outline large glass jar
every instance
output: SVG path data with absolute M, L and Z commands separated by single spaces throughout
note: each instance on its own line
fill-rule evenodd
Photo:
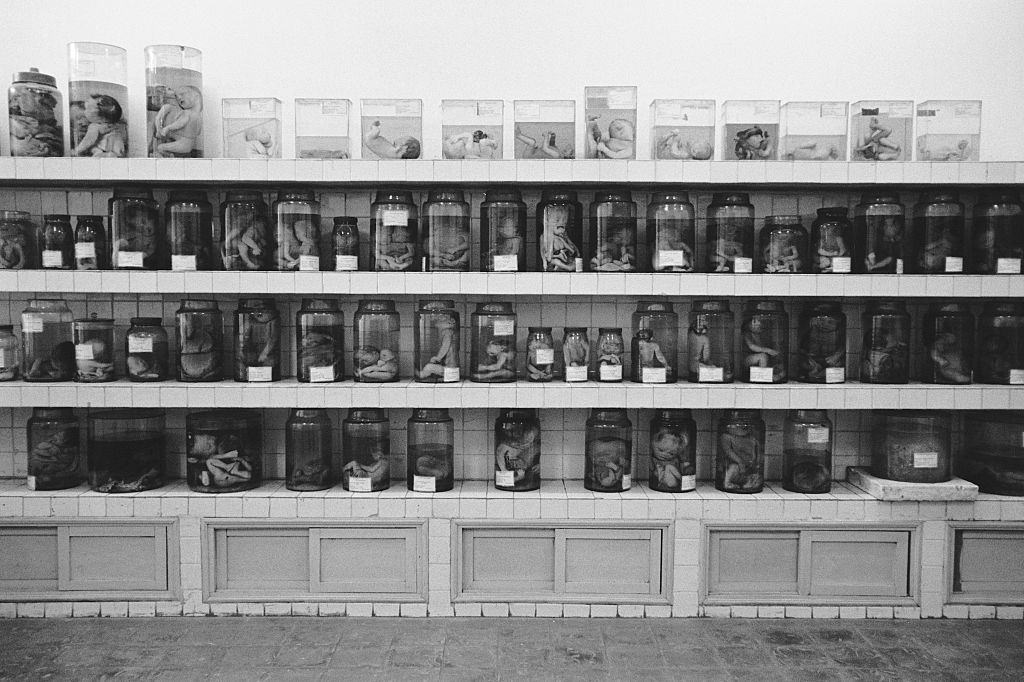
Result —
M 70 114 L 69 123 L 71 148 L 69 156 L 101 158 L 123 158 L 129 155 L 128 130 L 126 116 L 129 103 L 127 87 L 127 54 L 125 49 L 113 45 L 87 42 L 70 42 L 68 46 L 68 89 Z
M 599 328 L 597 345 L 598 365 L 598 380 L 602 382 L 621 382 L 624 378 L 623 374 L 625 346 L 621 328 Z
M 526 270 L 526 206 L 518 189 L 510 188 L 488 189 L 480 208 L 480 270 L 484 272 L 514 272 Z
M 262 441 L 263 437 L 260 412 L 253 410 L 224 409 L 189 413 L 186 418 L 186 477 L 189 488 L 195 492 L 212 493 L 240 492 L 258 487 L 262 480 Z
M 805 228 L 801 224 L 799 215 L 777 215 L 766 217 L 764 225 L 759 235 L 760 273 L 800 273 L 808 270 L 808 236 Z
M 637 251 L 637 208 L 628 190 L 612 190 L 610 191 L 598 191 L 590 208 L 590 270 L 600 272 L 634 272 L 638 270 Z
M 657 411 L 650 423 L 650 459 L 649 487 L 653 490 L 671 493 L 693 491 L 696 487 L 696 454 L 697 428 L 689 409 L 667 409 Z
M 583 272 L 583 211 L 575 191 L 559 189 L 544 189 L 536 210 L 536 229 L 538 237 L 539 265 L 542 272 Z
M 64 155 L 63 115 L 64 110 L 62 96 L 56 85 L 55 78 L 33 67 L 27 71 L 14 73 L 8 100 L 10 131 L 10 154 L 14 157 L 60 157 Z
M 33 234 L 33 230 L 29 213 L 24 211 L 0 210 L 0 269 L 23 269 L 35 267 L 36 263 Z
M 165 217 L 164 221 L 170 256 L 172 270 L 179 271 L 211 270 L 215 268 L 213 246 L 213 217 L 212 208 L 205 191 L 180 190 L 170 192 L 165 207 Z
M 75 247 L 74 232 L 71 225 L 70 216 L 66 215 L 51 214 L 45 215 L 43 224 L 37 234 L 37 242 L 41 256 L 41 268 L 46 269 L 53 269 L 70 270 L 75 268 Z
M 415 378 L 417 382 L 433 383 L 443 383 L 456 382 L 461 379 L 460 366 L 460 317 L 453 300 L 423 300 L 415 314 L 414 341 Z
M 652 272 L 693 272 L 696 252 L 695 231 L 695 213 L 693 204 L 689 201 L 687 191 L 676 190 L 655 192 L 647 209 L 646 239 Z
M 75 347 L 76 372 L 74 378 L 75 382 L 88 383 L 115 381 L 114 358 L 114 320 L 110 318 L 97 318 L 94 313 L 93 317 L 76 319 L 73 324 L 73 340 Z
M 1024 431 L 1024 411 L 989 411 L 979 412 L 969 411 L 964 414 L 964 434 L 960 452 L 955 462 L 958 475 L 978 485 L 981 492 L 991 494 L 1024 496 L 1024 441 L 1021 436 Z
M 811 240 L 811 250 L 813 257 L 813 273 L 850 273 L 852 269 L 853 244 L 852 233 L 852 225 L 848 217 L 848 209 L 844 207 L 826 207 L 817 210 L 817 219 L 812 223 Z
M 744 308 L 741 330 L 740 358 L 738 363 L 741 368 L 741 380 L 750 383 L 784 383 L 788 380 L 789 336 L 789 319 L 782 302 L 777 300 L 757 300 L 748 302 Z
M 873 302 L 868 306 L 862 317 L 863 340 L 861 354 L 861 366 L 860 379 L 862 383 L 883 384 L 904 384 L 909 382 L 910 317 L 903 301 L 883 300 Z
M 281 331 L 280 316 L 273 298 L 245 298 L 240 300 L 238 308 L 235 313 L 235 364 L 234 379 L 239 382 L 261 382 L 278 381 L 281 377 Z
M 342 481 L 344 489 L 353 492 L 371 492 L 384 490 L 390 487 L 390 426 L 387 410 L 377 409 L 354 408 L 349 410 L 348 415 L 342 422 L 343 456 Z
M 167 380 L 169 373 L 169 353 L 168 336 L 159 317 L 137 317 L 131 319 L 125 342 L 127 376 L 130 382 L 154 382 Z
M 586 327 L 567 327 L 564 329 L 562 347 L 566 382 L 583 382 L 588 380 L 590 361 L 590 344 Z
M 471 317 L 472 333 L 472 340 L 470 363 L 470 381 L 488 383 L 515 382 L 517 375 L 516 350 L 516 316 L 511 303 L 503 302 L 479 303 Z
M 409 191 L 378 191 L 371 207 L 371 271 L 419 271 L 421 263 L 418 254 L 418 213 Z
M 164 484 L 165 459 L 165 418 L 162 410 L 136 408 L 93 412 L 88 417 L 88 441 L 87 445 L 89 484 L 93 491 L 105 493 L 130 493 L 159 488 Z
M 320 271 L 320 205 L 312 191 L 281 191 L 272 206 L 276 227 L 275 255 L 273 259 L 274 267 L 280 271 Z
M 717 489 L 731 493 L 759 493 L 763 488 L 764 478 L 765 426 L 759 410 L 736 409 L 730 410 L 720 419 L 717 430 L 716 469 L 715 484 Z
M 454 486 L 454 423 L 447 409 L 415 409 L 407 424 L 408 451 L 407 456 L 407 489 L 419 492 L 444 492 L 452 490 Z
M 904 261 L 905 211 L 898 195 L 891 193 L 875 193 L 862 193 L 861 202 L 854 207 L 854 256 L 856 272 L 865 274 L 904 273 Z
M 732 192 L 734 193 L 715 193 L 707 210 L 706 244 L 707 256 L 707 271 L 722 273 L 751 273 L 753 266 L 754 244 L 754 208 L 747 193 Z
M 798 371 L 797 380 L 806 383 L 844 383 L 846 378 L 846 358 L 847 344 L 846 317 L 839 302 L 824 302 L 805 304 L 799 319 L 798 340 Z
M 639 301 L 636 310 L 632 315 L 633 337 L 631 345 L 632 365 L 632 381 L 640 383 L 673 383 L 677 382 L 678 360 L 678 318 L 669 302 L 655 301 Z
M 270 269 L 272 251 L 269 225 L 268 208 L 260 191 L 237 190 L 227 192 L 225 199 L 220 206 L 220 216 L 222 229 L 221 250 L 222 263 L 224 271 L 261 271 Z
M 29 490 L 57 490 L 75 487 L 83 480 L 80 470 L 79 423 L 72 408 L 46 408 L 36 407 L 27 423 L 28 456 L 27 461 L 27 486 Z
M 587 490 L 612 493 L 625 491 L 631 489 L 632 442 L 632 426 L 625 409 L 611 409 L 595 408 L 586 422 L 586 432 L 584 486 Z
M 395 309 L 394 300 L 360 300 L 353 322 L 353 341 L 354 345 L 353 360 L 354 380 L 358 382 L 371 383 L 393 382 L 399 380 L 399 345 L 400 323 L 399 313 Z
M 344 333 L 344 317 L 335 300 L 322 298 L 303 298 L 301 307 L 296 316 L 296 347 L 297 351 L 296 378 L 301 383 L 320 383 L 340 381 L 344 379 L 344 360 L 345 356 Z
M 99 270 L 109 269 L 109 248 L 107 242 L 103 216 L 82 215 L 77 218 L 74 249 L 75 270 Z
M 987 301 L 978 322 L 977 346 L 978 354 L 974 376 L 976 383 L 1024 385 L 1024 303 L 1011 301 Z
M 111 264 L 114 269 L 134 269 L 157 270 L 165 266 L 164 262 L 162 238 L 160 231 L 159 205 L 153 198 L 152 191 L 147 189 L 115 188 L 112 197 L 108 202 L 110 222 Z
M 76 370 L 75 353 L 72 332 L 73 316 L 63 299 L 32 299 L 22 314 L 22 378 L 28 382 L 72 381 Z
M 931 191 L 922 193 L 913 210 L 913 227 L 909 247 L 910 251 L 906 269 L 908 273 L 918 274 L 960 273 L 964 271 L 964 235 L 965 231 L 964 206 L 957 199 L 956 195 L 948 191 Z
M 972 376 L 974 320 L 968 305 L 961 303 L 933 303 L 923 319 L 923 338 L 925 349 L 921 379 L 924 383 L 953 384 L 970 384 Z
M 472 239 L 470 227 L 470 206 L 465 200 L 463 190 L 431 190 L 423 207 L 422 254 L 424 271 L 470 271 Z
M 516 492 L 536 490 L 540 488 L 541 427 L 535 409 L 505 409 L 495 423 L 495 489 Z
M 326 409 L 291 409 L 285 426 L 286 434 L 285 483 L 287 489 L 297 491 L 309 491 L 326 490 L 332 486 L 332 422 Z
M 20 373 L 21 357 L 21 346 L 18 339 L 13 330 L 13 324 L 0 325 L 0 381 L 9 381 L 17 379 Z
M 202 75 L 202 53 L 197 49 L 180 45 L 150 45 L 145 48 L 148 148 L 149 156 L 157 158 L 202 158 L 204 149 Z
M 973 272 L 980 274 L 1021 274 L 1024 255 L 1024 209 L 1017 194 L 1001 190 L 993 190 L 982 195 L 973 210 L 972 233 L 973 246 L 971 263 Z
M 913 483 L 936 483 L 950 480 L 951 471 L 950 440 L 951 414 L 943 411 L 899 410 L 874 410 L 871 434 L 871 474 L 882 478 Z
M 784 423 L 783 444 L 783 487 L 787 490 L 800 493 L 813 494 L 827 493 L 831 489 L 833 441 L 832 425 L 825 410 L 789 410 Z
M 180 308 L 176 312 L 176 337 L 178 349 L 178 379 L 183 382 L 196 382 L 219 381 L 223 378 L 222 357 L 224 348 L 222 314 L 214 300 L 182 299 Z
M 553 380 L 555 365 L 555 348 L 551 327 L 528 327 L 527 348 L 528 352 L 527 361 L 527 380 L 533 382 L 549 382 Z
M 734 317 L 727 300 L 695 300 L 689 315 L 688 340 L 688 381 L 696 383 L 732 383 L 734 379 Z
M 360 267 L 359 260 L 360 240 L 357 217 L 340 216 L 333 219 L 332 239 L 334 259 L 333 271 L 358 271 Z

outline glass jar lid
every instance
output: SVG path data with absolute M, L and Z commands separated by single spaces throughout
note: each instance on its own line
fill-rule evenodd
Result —
M 842 312 L 842 307 L 840 303 L 835 301 L 821 301 L 805 305 L 804 310 L 805 314 L 836 314 Z
M 586 335 L 588 330 L 586 327 L 564 327 L 564 335 L 575 334 L 581 334 Z
M 694 312 L 730 312 L 729 300 L 694 300 L 692 310 Z
M 692 419 L 692 411 L 688 408 L 683 408 L 681 409 L 662 409 L 657 411 L 656 416 L 657 419 L 663 422 L 669 422 L 687 420 Z
M 684 190 L 660 190 L 652 194 L 650 204 L 669 204 L 674 203 L 689 204 L 688 192 Z
M 604 327 L 598 330 L 600 336 L 607 335 L 616 335 L 621 336 L 622 332 L 622 328 L 612 328 Z
M 767 299 L 749 300 L 744 307 L 747 312 L 758 312 L 775 313 L 779 312 L 784 313 L 786 310 L 782 301 Z
M 824 423 L 828 422 L 827 411 L 820 409 L 797 409 L 788 411 L 788 418 L 796 422 L 816 424 Z
M 269 309 L 276 310 L 276 303 L 274 298 L 268 297 L 254 297 L 250 298 L 242 298 L 239 302 L 239 310 L 248 309 L 257 309 L 255 310 Z
M 520 190 L 515 188 L 496 187 L 498 188 L 490 188 L 485 192 L 484 199 L 484 203 L 497 202 L 521 202 L 522 198 Z
M 151 189 L 143 189 L 131 187 L 119 187 L 113 189 L 113 199 L 139 199 L 153 201 L 153 194 Z
M 956 302 L 935 302 L 930 304 L 929 309 L 929 314 L 942 314 L 965 315 L 970 315 L 970 308 L 967 304 Z
M 346 421 L 361 422 L 388 422 L 388 414 L 386 410 L 377 408 L 350 408 L 348 414 Z
M 358 308 L 357 312 L 393 312 L 395 309 L 395 304 L 393 300 L 381 299 L 361 299 L 358 303 Z
M 552 327 L 531 326 L 533 327 L 528 327 L 528 332 L 530 335 L 541 334 L 550 336 L 552 332 Z
M 899 195 L 890 191 L 874 191 L 861 193 L 861 204 L 899 204 L 900 200 Z
M 76 420 L 74 416 L 74 409 L 69 407 L 35 407 L 33 410 L 33 418 L 47 419 Z
M 303 202 L 315 202 L 316 201 L 314 192 L 310 190 L 298 190 L 291 189 L 287 190 L 279 190 L 277 197 L 277 201 L 282 202 L 286 201 Z
M 919 203 L 925 204 L 940 203 L 956 203 L 958 199 L 956 192 L 946 189 L 940 190 L 927 190 L 920 193 L 919 198 Z
M 637 303 L 636 312 L 660 312 L 673 313 L 673 306 L 671 302 L 665 301 L 658 301 L 642 300 Z
M 846 218 L 848 215 L 848 208 L 844 207 L 836 206 L 834 207 L 825 207 L 817 209 L 817 214 L 819 218 Z
M 509 302 L 482 302 L 477 304 L 474 314 L 514 314 L 514 310 L 512 304 Z
M 171 190 L 168 195 L 168 203 L 208 203 L 207 199 L 207 195 L 205 191 L 197 190 Z
M 217 302 L 211 299 L 181 299 L 179 312 L 187 310 L 219 310 Z
M 130 319 L 130 325 L 133 327 L 162 327 L 162 319 L 158 317 L 134 317 Z
M 452 421 L 447 408 L 421 408 L 414 410 L 411 420 L 420 421 Z
M 632 196 L 631 191 L 624 189 L 611 189 L 595 192 L 594 203 L 623 202 L 632 202 Z
M 893 313 L 906 314 L 906 309 L 905 302 L 900 300 L 879 300 L 870 303 L 867 310 L 867 314 L 882 313 Z
M 771 215 L 765 217 L 765 227 L 774 227 L 778 226 L 782 227 L 789 226 L 799 226 L 801 223 L 801 219 L 799 215 Z
M 558 188 L 550 188 L 542 190 L 541 197 L 541 202 L 577 202 L 577 192 L 573 190 Z
M 431 190 L 428 194 L 428 202 L 454 202 L 465 203 L 465 199 L 463 190 L 455 189 L 447 189 L 439 190 Z
M 104 216 L 94 215 L 76 215 L 77 223 L 80 227 L 83 223 L 87 224 L 92 223 L 102 225 L 104 220 Z
M 334 311 L 338 311 L 338 304 L 334 299 L 320 298 L 303 298 L 301 302 L 301 310 L 313 310 Z
M 338 216 L 333 218 L 333 224 L 335 228 L 346 227 L 357 228 L 358 224 L 358 221 L 356 217 L 346 216 Z
M 734 206 L 750 206 L 749 194 L 741 192 L 725 192 L 723 193 L 713 193 L 711 206 L 733 205 Z
M 70 226 L 70 215 L 64 214 L 47 214 L 43 216 L 45 222 L 57 222 L 68 223 Z
M 119 422 L 136 423 L 142 421 L 149 421 L 158 420 L 162 422 L 164 418 L 164 410 L 156 408 L 125 408 L 121 409 L 106 410 L 91 412 L 88 416 L 89 422 Z
M 399 190 L 378 190 L 375 195 L 374 203 L 391 203 L 412 204 L 413 201 L 411 192 Z
M 263 201 L 263 196 L 261 192 L 253 190 L 232 190 L 227 192 L 225 200 L 225 203 L 254 203 Z
M 429 311 L 450 311 L 454 310 L 455 306 L 454 300 L 421 300 L 419 303 L 419 310 L 424 312 Z
M 732 409 L 727 411 L 727 419 L 731 421 L 739 421 L 743 422 L 758 421 L 760 420 L 760 410 L 756 409 Z

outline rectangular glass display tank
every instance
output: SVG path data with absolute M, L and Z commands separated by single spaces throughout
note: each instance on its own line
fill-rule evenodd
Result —
M 622 159 L 636 159 L 637 88 L 633 86 L 591 86 L 585 88 L 585 114 L 586 118 L 585 137 L 585 158 Z
M 654 99 L 651 105 L 651 159 L 711 160 L 714 155 L 714 148 L 716 104 L 714 100 Z
M 514 100 L 514 159 L 575 159 L 575 119 L 576 103 L 572 100 Z
M 442 100 L 441 106 L 442 126 L 442 151 L 444 159 L 503 159 L 503 100 Z
M 781 128 L 780 159 L 788 160 L 843 161 L 847 160 L 848 143 L 848 102 L 805 101 L 807 102 L 788 102 L 782 107 Z
M 303 99 L 295 99 L 295 156 L 299 159 L 350 159 L 350 121 L 351 101 L 347 99 Z
M 422 153 L 422 99 L 362 99 L 361 104 L 361 123 L 362 159 L 419 159 Z
M 980 161 L 980 138 L 982 102 L 978 100 L 930 100 L 917 104 L 917 161 Z
M 222 98 L 223 138 L 223 157 L 248 159 L 281 158 L 281 100 L 274 98 Z
M 910 101 L 860 101 L 852 104 L 850 138 L 850 160 L 855 161 L 907 161 L 911 159 L 912 153 L 914 102 Z
M 777 158 L 779 138 L 780 100 L 729 100 L 723 103 L 721 115 L 722 122 L 721 158 L 725 160 L 773 160 Z

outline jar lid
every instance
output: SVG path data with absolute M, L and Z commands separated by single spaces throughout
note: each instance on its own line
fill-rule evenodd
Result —
M 333 218 L 333 224 L 336 228 L 339 227 L 357 227 L 358 221 L 356 217 L 346 216 L 338 216 Z
M 509 302 L 483 302 L 478 303 L 474 314 L 514 314 L 514 310 L 512 304 Z
M 33 410 L 33 418 L 74 418 L 74 413 L 73 408 L 67 407 L 35 407 Z
M 819 301 L 804 305 L 803 310 L 804 314 L 819 313 L 819 314 L 828 313 L 842 313 L 842 308 L 841 303 L 834 301 Z
M 181 310 L 219 310 L 217 302 L 211 299 L 181 299 L 180 306 Z
M 622 421 L 629 422 L 626 409 L 618 408 L 591 408 L 591 418 L 614 421 Z
M 501 418 L 512 417 L 528 418 L 535 419 L 538 411 L 534 408 L 507 408 L 502 410 Z
M 684 190 L 662 190 L 652 193 L 650 204 L 657 204 L 678 203 L 689 204 L 688 192 Z
M 664 421 L 678 421 L 686 419 L 691 419 L 692 414 L 690 408 L 685 408 L 681 409 L 662 409 L 657 411 L 657 419 Z
M 46 214 L 43 219 L 47 222 L 66 222 L 70 224 L 70 215 L 64 214 Z
M 131 198 L 149 200 L 153 200 L 153 194 L 151 189 L 142 189 L 130 187 L 118 187 L 113 190 L 113 199 L 124 198 Z
M 447 189 L 443 190 L 431 190 L 428 194 L 428 202 L 439 202 L 443 201 L 465 203 L 464 193 L 462 190 L 454 189 Z
M 671 302 L 665 301 L 658 301 L 642 300 L 637 303 L 636 312 L 660 312 L 673 313 L 673 306 Z
M 750 206 L 749 194 L 740 192 L 726 192 L 724 193 L 713 193 L 711 206 L 722 205 Z
M 612 189 L 595 192 L 594 203 L 619 202 L 632 202 L 632 196 L 631 191 L 624 189 Z
M 694 312 L 730 312 L 729 301 L 719 299 L 717 300 L 694 300 L 692 310 Z
M 411 420 L 436 421 L 452 421 L 447 408 L 422 408 L 414 410 Z
M 171 190 L 168 195 L 168 203 L 207 203 L 207 192 L 199 190 Z
M 990 300 L 985 303 L 983 309 L 984 313 L 990 315 L 1024 315 L 1024 302 L 1000 301 Z
M 287 190 L 279 190 L 277 197 L 277 201 L 295 201 L 314 202 L 316 201 L 314 192 L 310 190 L 298 190 L 291 189 Z
M 333 299 L 319 298 L 303 298 L 301 301 L 301 309 L 323 310 L 330 311 L 335 311 L 339 310 L 337 302 Z
M 760 409 L 732 409 L 727 411 L 727 419 L 742 421 L 751 421 L 760 419 Z
M 975 208 L 980 207 L 986 204 L 1015 204 L 1019 205 L 1021 203 L 1019 194 L 1004 188 L 995 188 L 982 191 Z
M 358 311 L 368 311 L 389 312 L 395 310 L 395 304 L 393 300 L 381 299 L 361 299 L 358 303 Z
M 485 193 L 484 198 L 484 202 L 494 202 L 498 201 L 517 202 L 521 202 L 522 198 L 520 190 L 516 188 L 508 188 L 500 187 L 498 188 L 489 188 Z
M 906 313 L 906 307 L 905 302 L 901 300 L 878 300 L 870 303 L 865 314 L 882 313 L 888 312 L 895 313 Z
M 532 326 L 527 328 L 530 335 L 537 334 L 545 334 L 550 335 L 552 331 L 552 327 Z
M 86 329 L 97 328 L 112 327 L 114 323 L 114 318 L 84 317 L 86 318 L 77 318 L 74 320 L 74 324 Z
M 621 328 L 612 328 L 604 327 L 599 329 L 599 335 L 607 335 L 605 334 L 613 335 L 617 335 L 621 336 L 622 330 Z
M 848 207 L 835 206 L 833 207 L 825 207 L 817 209 L 817 215 L 820 217 L 827 217 L 846 218 L 848 215 Z
M 411 192 L 399 190 L 378 190 L 375 195 L 374 203 L 393 203 L 412 204 L 413 201 Z
M 541 197 L 541 202 L 552 202 L 556 201 L 563 202 L 577 202 L 577 192 L 573 190 L 561 188 L 551 188 L 542 190 Z
M 956 203 L 958 200 L 958 195 L 953 191 L 946 189 L 940 190 L 927 190 L 920 193 L 919 198 L 919 203 Z
M 158 317 L 134 317 L 130 319 L 130 325 L 134 327 L 162 327 L 162 319 Z
M 771 299 L 759 299 L 748 301 L 744 307 L 747 312 L 780 312 L 785 313 L 785 308 L 782 301 Z
M 226 193 L 225 203 L 258 202 L 263 202 L 263 196 L 262 192 L 254 190 L 231 190 Z
M 449 311 L 455 308 L 454 300 L 421 300 L 419 303 L 419 311 Z
M 187 429 L 217 430 L 222 429 L 255 430 L 258 434 L 261 420 L 259 411 L 233 408 L 226 409 L 215 409 L 188 413 L 186 419 Z
M 292 408 L 289 413 L 289 421 L 296 419 L 325 419 L 330 422 L 329 416 L 326 409 L 320 408 Z
M 946 313 L 960 315 L 970 315 L 970 307 L 966 304 L 958 302 L 932 302 L 929 307 L 929 313 L 932 314 Z
M 562 334 L 567 335 L 573 333 L 581 333 L 585 335 L 587 334 L 588 328 L 586 327 L 565 327 Z
M 801 219 L 799 215 L 770 215 L 765 217 L 765 226 L 784 226 L 801 225 Z
M 27 211 L 7 210 L 2 210 L 0 213 L 0 221 L 19 222 L 24 222 L 30 220 L 30 215 Z
M 249 298 L 242 298 L 239 302 L 239 310 L 246 309 L 271 309 L 276 310 L 276 303 L 274 298 L 270 297 L 253 297 Z
M 39 72 L 38 68 L 32 67 L 27 71 L 14 73 L 12 79 L 14 83 L 24 82 L 35 83 L 56 88 L 56 80 L 53 76 Z
M 377 408 L 350 408 L 348 414 L 346 421 L 371 422 L 388 422 L 388 414 L 386 410 Z
M 105 216 L 93 215 L 79 215 L 76 216 L 78 224 L 87 223 L 103 223 Z
M 900 199 L 897 193 L 890 191 L 877 191 L 865 192 L 861 194 L 861 204 L 873 204 L 877 203 L 886 204 L 900 204 Z
M 123 409 L 104 410 L 91 412 L 88 416 L 89 422 L 98 421 L 113 421 L 136 422 L 147 420 L 160 420 L 162 423 L 165 415 L 164 410 L 156 408 L 121 408 Z

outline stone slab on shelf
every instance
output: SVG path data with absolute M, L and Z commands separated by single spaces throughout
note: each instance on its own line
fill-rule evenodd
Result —
M 922 502 L 973 501 L 977 499 L 979 494 L 978 486 L 968 481 L 955 477 L 949 481 L 940 483 L 914 483 L 895 481 L 874 476 L 863 467 L 848 467 L 847 481 L 866 492 L 877 500 L 893 502 Z

